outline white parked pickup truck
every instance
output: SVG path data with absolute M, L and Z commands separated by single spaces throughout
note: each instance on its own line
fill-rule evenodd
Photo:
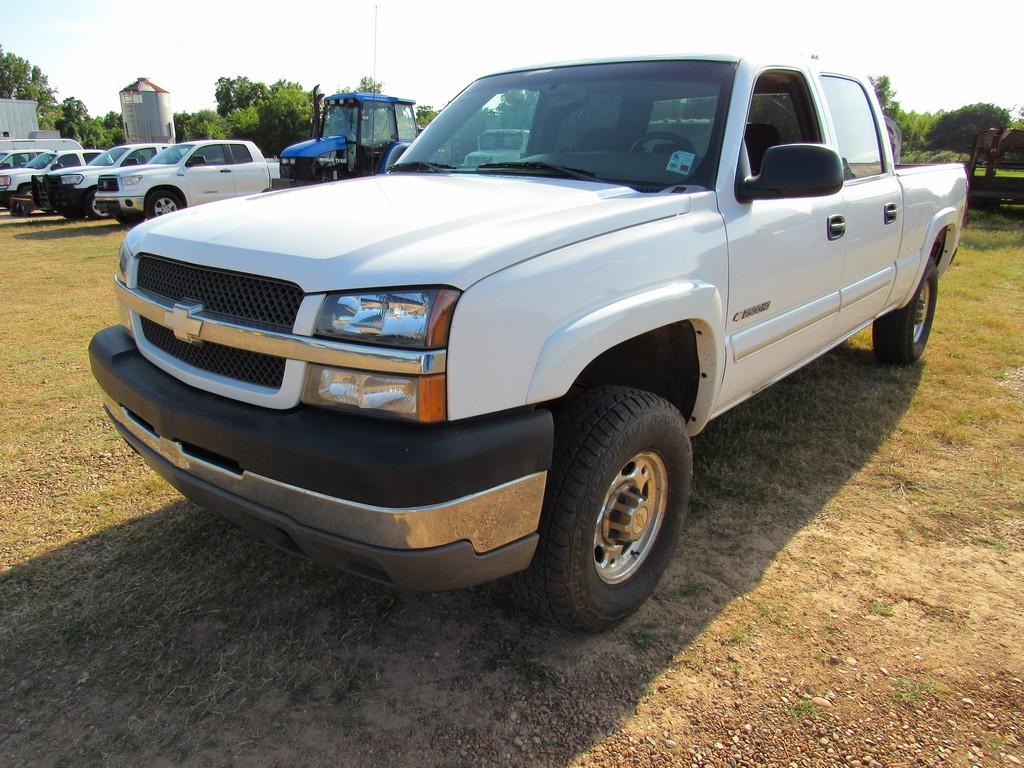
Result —
M 922 354 L 931 329 L 940 277 L 954 258 L 965 209 L 966 179 L 961 165 L 894 169 L 879 107 L 868 81 L 808 64 L 720 56 L 600 61 L 510 71 L 478 79 L 444 109 L 387 175 L 227 201 L 147 223 L 128 233 L 114 280 L 123 324 L 98 332 L 90 346 L 92 367 L 115 427 L 152 467 L 193 500 L 285 550 L 400 588 L 431 590 L 467 586 L 513 574 L 514 590 L 540 615 L 574 628 L 597 631 L 622 619 L 649 597 L 678 547 L 691 484 L 691 438 L 715 417 L 870 325 L 881 362 L 912 365 Z M 496 120 L 494 104 L 515 104 L 502 124 L 530 133 L 520 160 L 456 166 Z
M 126 144 L 110 148 L 84 166 L 64 169 L 47 174 L 43 179 L 43 188 L 51 208 L 68 218 L 99 218 L 109 215 L 95 207 L 98 176 L 111 173 L 114 169 L 140 166 L 148 164 L 156 154 L 167 148 L 168 144 Z
M 152 218 L 202 204 L 261 192 L 269 188 L 277 166 L 268 164 L 258 147 L 252 141 L 230 140 L 202 140 L 177 144 L 169 147 L 152 158 L 147 166 L 127 169 L 99 176 L 95 204 L 98 210 L 114 216 L 120 221 L 142 218 Z
M 11 197 L 33 195 L 33 179 L 37 176 L 41 179 L 47 172 L 85 165 L 101 154 L 102 150 L 96 149 L 74 150 L 42 150 L 32 159 L 20 167 L 0 171 L 0 207 L 9 207 Z M 37 199 L 34 204 L 39 205 L 42 201 Z

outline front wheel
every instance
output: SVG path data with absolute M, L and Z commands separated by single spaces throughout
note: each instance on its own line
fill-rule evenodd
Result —
M 82 210 L 89 219 L 95 219 L 108 218 L 110 214 L 103 210 L 97 208 L 95 199 L 96 193 L 96 189 L 94 188 L 87 191 L 83 197 L 82 204 Z
M 168 190 L 158 190 L 147 197 L 145 205 L 145 217 L 149 219 L 175 212 L 186 207 L 185 201 L 175 192 Z
M 691 481 L 692 458 L 683 416 L 667 401 L 650 393 L 623 387 L 602 387 L 586 391 L 565 404 L 556 415 L 554 455 L 540 523 L 538 549 L 528 570 L 514 577 L 515 590 L 522 603 L 543 618 L 577 630 L 598 631 L 609 628 L 637 610 L 651 596 L 675 552 L 684 521 Z
M 872 330 L 874 354 L 882 362 L 899 365 L 910 365 L 922 356 L 930 334 L 936 306 L 938 283 L 938 273 L 934 262 L 930 259 L 918 288 L 910 302 L 903 308 L 890 312 L 874 321 Z

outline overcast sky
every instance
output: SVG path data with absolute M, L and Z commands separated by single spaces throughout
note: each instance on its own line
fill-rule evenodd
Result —
M 378 8 L 377 78 L 384 82 L 386 92 L 440 108 L 477 76 L 508 67 L 595 57 L 680 52 L 775 53 L 778 59 L 817 54 L 821 60 L 865 74 L 890 74 L 903 108 L 926 112 L 977 102 L 992 102 L 1009 108 L 1024 105 L 1024 75 L 1012 36 L 1024 28 L 1024 1 L 1008 0 L 995 6 L 981 4 L 972 18 L 969 4 L 859 1 L 767 3 L 742 0 L 702 2 L 643 0 L 604 4 L 563 0 L 504 0 L 500 2 L 357 0 L 283 3 L 176 0 L 173 4 L 122 0 L 49 0 L 44 4 L 5 0 L 0 25 L 0 45 L 40 66 L 62 97 L 77 96 L 95 115 L 119 109 L 118 91 L 141 74 L 170 91 L 175 112 L 213 107 L 216 77 L 241 75 L 268 82 L 283 78 L 328 91 L 353 84 L 374 70 L 374 7 Z M 996 26 L 993 38 L 985 34 L 990 9 Z

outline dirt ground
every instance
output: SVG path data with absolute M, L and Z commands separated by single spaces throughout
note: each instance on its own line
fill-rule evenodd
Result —
M 0 334 L 0 766 L 818 766 L 1024 766 L 1024 271 L 1024 212 L 977 217 L 940 289 L 938 316 L 924 363 L 901 370 L 876 364 L 865 333 L 717 420 L 694 441 L 696 484 L 684 543 L 654 599 L 621 627 L 599 636 L 575 636 L 537 623 L 514 608 L 500 584 L 455 593 L 402 594 L 314 566 L 273 550 L 188 503 L 146 469 L 105 423 L 83 353 L 91 332 L 116 320 L 108 284 L 121 231 L 107 224 L 0 221 L 0 284 L 7 309 Z M 54 300 L 67 301 L 67 313 L 54 317 Z

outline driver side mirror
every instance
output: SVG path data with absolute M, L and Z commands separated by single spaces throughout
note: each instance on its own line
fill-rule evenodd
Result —
M 206 157 L 200 154 L 196 154 L 198 155 L 194 155 L 186 161 L 186 167 L 202 166 L 207 164 Z
M 759 199 L 778 199 L 829 196 L 842 190 L 844 179 L 842 160 L 835 150 L 819 144 L 784 144 L 770 147 L 764 152 L 760 175 L 743 178 L 738 176 L 736 186 L 736 196 L 739 201 L 747 202 Z

